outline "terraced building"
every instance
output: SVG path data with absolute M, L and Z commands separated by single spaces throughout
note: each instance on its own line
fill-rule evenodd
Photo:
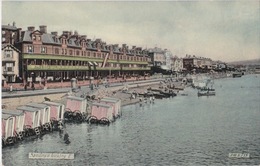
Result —
M 49 79 L 54 81 L 69 80 L 72 78 L 76 78 L 79 80 L 88 79 L 93 77 L 96 78 L 108 76 L 115 77 L 123 77 L 137 75 L 144 75 L 150 72 L 150 67 L 151 59 L 148 55 L 148 51 L 143 49 L 140 47 L 135 47 L 129 48 L 125 43 L 121 47 L 117 44 L 107 44 L 100 39 L 93 40 L 87 39 L 87 35 L 79 35 L 75 30 L 74 34 L 70 31 L 65 31 L 60 35 L 56 32 L 47 33 L 47 26 L 40 26 L 38 31 L 33 27 L 28 27 L 28 29 L 24 31 L 20 30 L 17 42 L 13 44 L 22 52 L 20 57 L 21 61 L 21 71 L 23 78 L 27 82 L 31 82 L 40 81 L 44 79 Z

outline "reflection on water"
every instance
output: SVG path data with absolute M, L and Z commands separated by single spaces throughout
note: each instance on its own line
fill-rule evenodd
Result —
M 216 96 L 204 97 L 197 98 L 197 90 L 189 88 L 185 90 L 188 96 L 178 96 L 174 98 L 158 100 L 153 104 L 147 104 L 140 108 L 139 104 L 123 107 L 123 117 L 109 126 L 100 126 L 84 124 L 67 124 L 66 130 L 70 136 L 71 144 L 65 145 L 62 140 L 62 137 L 56 132 L 43 136 L 43 138 L 9 147 L 3 149 L 3 161 L 5 165 L 96 165 L 203 165 L 209 165 L 248 164 L 253 165 L 260 164 L 260 86 L 260 76 L 250 75 L 239 78 L 231 78 L 215 80 Z M 71 161 L 63 160 L 36 160 L 28 159 L 28 152 L 50 152 L 75 153 L 75 159 Z M 234 159 L 228 158 L 228 153 L 250 153 L 250 159 Z

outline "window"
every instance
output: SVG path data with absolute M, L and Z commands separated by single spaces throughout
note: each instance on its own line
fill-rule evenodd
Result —
M 77 49 L 76 54 L 77 55 L 81 54 L 80 53 Z
M 2 31 L 3 36 L 5 33 L 5 31 Z
M 36 36 L 34 34 L 32 37 L 33 40 L 36 40 Z
M 13 63 L 6 63 L 6 71 L 12 72 L 13 70 Z
M 73 55 L 73 51 L 71 50 L 69 50 L 69 55 Z
M 55 54 L 59 54 L 59 48 L 55 48 Z
M 41 53 L 47 53 L 47 48 L 45 47 L 41 47 Z
M 36 40 L 41 41 L 41 36 L 38 36 L 38 39 Z
M 13 58 L 13 50 L 5 50 L 5 58 Z
M 33 46 L 28 46 L 28 53 L 33 53 Z

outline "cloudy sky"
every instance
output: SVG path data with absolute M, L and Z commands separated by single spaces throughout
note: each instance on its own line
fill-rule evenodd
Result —
M 33 2 L 19 1 L 2 1 L 2 24 L 6 25 L 15 21 L 16 26 L 26 30 L 28 26 L 35 26 L 37 30 L 40 25 L 47 25 L 47 32 L 58 31 L 59 35 L 65 30 L 73 31 L 77 30 L 80 35 L 87 35 L 87 38 L 93 39 L 100 38 L 108 44 L 126 44 L 132 47 L 133 45 L 145 48 L 159 47 L 170 50 L 173 54 L 183 58 L 187 54 L 212 58 L 213 60 L 234 61 L 260 58 L 260 1 L 256 0 L 244 1 L 239 1 L 159 1 L 97 1 L 62 1 L 50 1 L 46 2 L 42 1 Z

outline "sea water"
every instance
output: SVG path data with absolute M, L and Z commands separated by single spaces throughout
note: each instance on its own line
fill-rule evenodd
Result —
M 2 153 L 2 157 L 4 165 L 34 165 L 73 165 L 77 166 L 94 165 L 188 165 L 260 165 L 260 75 L 247 75 L 240 78 L 229 78 L 214 80 L 214 86 L 216 90 L 216 96 L 203 97 L 197 97 L 197 90 L 190 88 L 186 88 L 184 92 L 188 96 L 177 95 L 176 97 L 167 99 L 157 99 L 154 103 L 138 104 L 122 107 L 123 116 L 109 126 L 104 126 L 90 125 L 85 123 L 79 124 L 66 124 L 66 130 L 70 137 L 71 143 L 67 146 L 63 141 L 63 136 L 56 132 L 44 135 L 41 139 L 35 139 L 31 141 L 23 142 L 10 147 L 3 148 Z M 73 160 L 62 160 L 28 159 L 28 153 L 73 153 L 75 157 Z

